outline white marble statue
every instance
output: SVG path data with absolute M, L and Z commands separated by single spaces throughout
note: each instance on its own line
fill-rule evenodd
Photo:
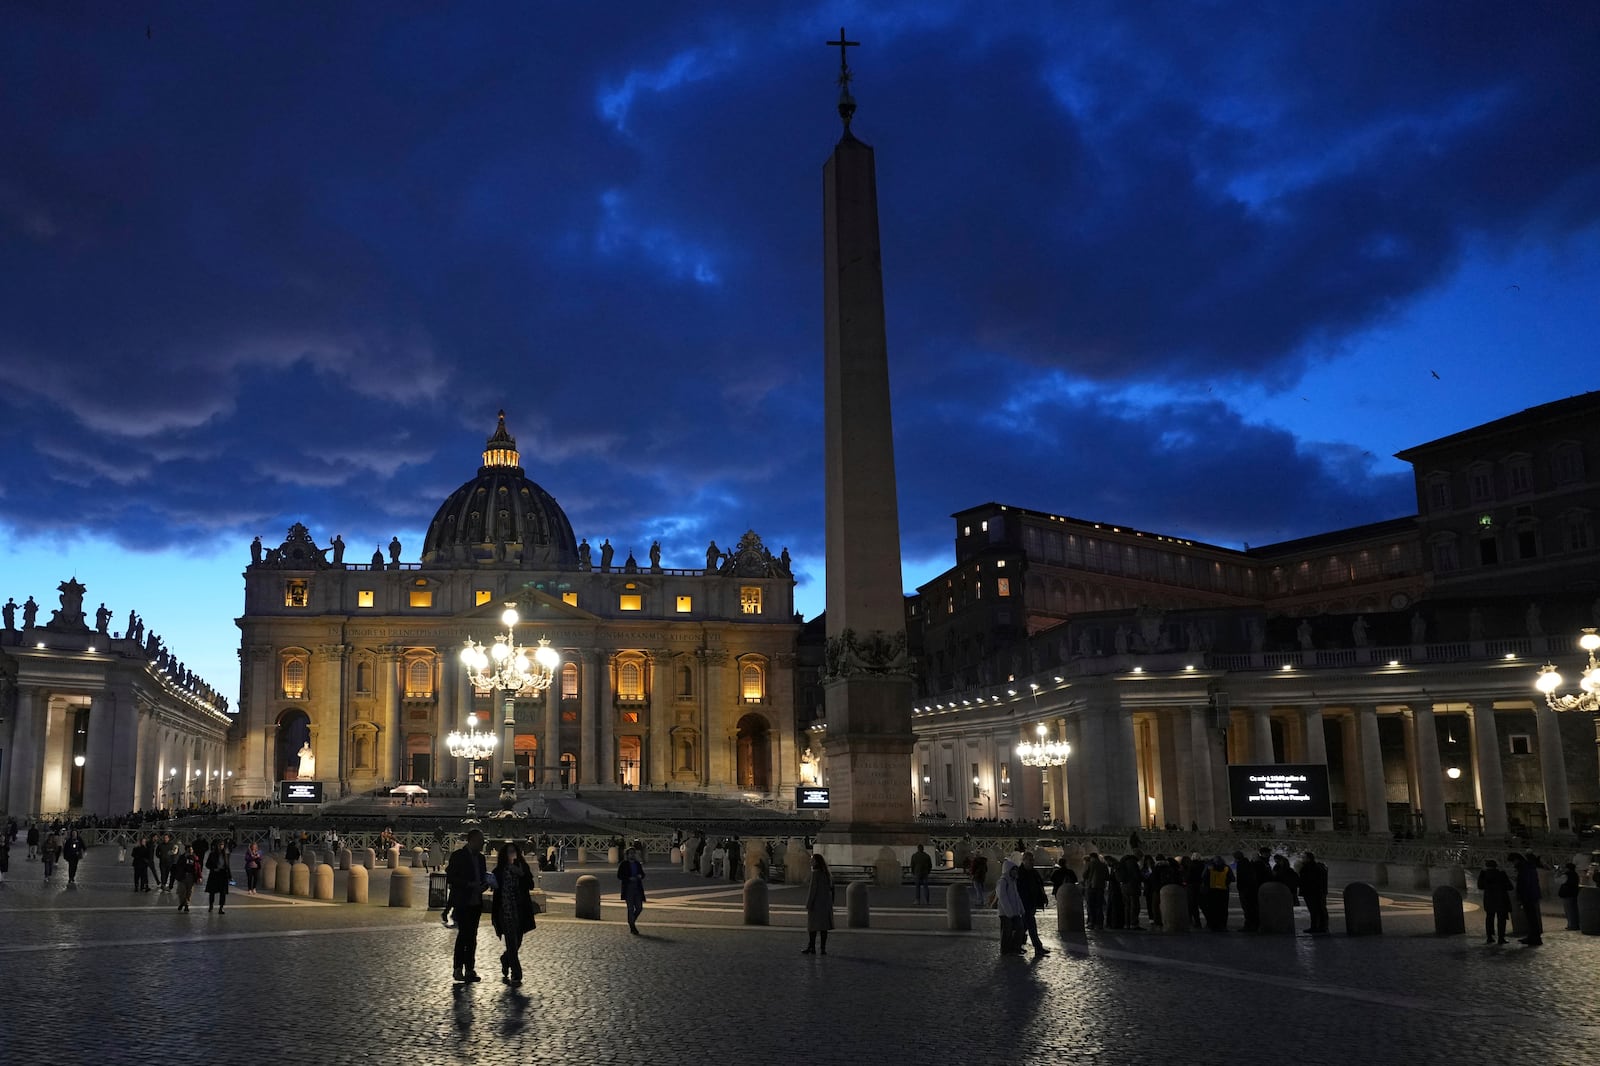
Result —
M 315 757 L 309 741 L 302 746 L 298 753 L 298 766 L 297 777 L 302 780 L 309 780 L 315 777 Z

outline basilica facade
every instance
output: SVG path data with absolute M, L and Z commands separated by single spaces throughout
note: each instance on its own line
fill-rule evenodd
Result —
M 799 773 L 794 707 L 796 623 L 787 550 L 775 557 L 752 530 L 725 551 L 712 542 L 701 566 L 666 567 L 655 544 L 643 560 L 577 539 L 560 505 L 525 473 L 502 411 L 477 473 L 439 505 L 417 558 L 407 560 L 399 540 L 378 548 L 369 561 L 346 561 L 342 536 L 321 544 L 299 523 L 277 545 L 253 544 L 241 618 L 241 699 L 230 742 L 239 799 L 265 798 L 300 775 L 302 751 L 330 796 L 410 783 L 459 785 L 514 776 L 521 787 L 679 789 L 768 796 L 791 794 Z M 512 637 L 520 647 L 547 640 L 560 657 L 548 689 L 504 703 L 498 692 L 475 690 L 459 655 L 468 639 L 492 647 L 508 604 L 520 617 Z M 447 737 L 470 726 L 504 737 L 494 756 L 471 765 L 450 755 Z

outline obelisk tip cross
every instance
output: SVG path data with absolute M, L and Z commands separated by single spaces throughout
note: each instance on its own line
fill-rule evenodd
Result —
M 838 47 L 840 51 L 840 70 L 838 81 L 840 92 L 838 111 L 844 124 L 845 132 L 849 133 L 850 123 L 856 109 L 856 104 L 848 89 L 852 76 L 847 63 L 847 47 L 859 46 L 859 42 L 851 41 L 846 38 L 845 30 L 841 26 L 840 37 L 837 41 L 824 42 L 831 47 Z

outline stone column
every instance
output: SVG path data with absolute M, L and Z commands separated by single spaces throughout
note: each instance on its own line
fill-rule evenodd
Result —
M 725 787 L 733 784 L 733 770 L 728 752 L 725 703 L 726 669 L 729 657 L 726 651 L 706 649 L 703 653 L 705 667 L 705 701 L 701 741 L 703 752 L 702 784 L 707 787 L 715 783 Z
M 1497 731 L 1492 703 L 1485 706 L 1468 705 L 1473 727 L 1477 795 L 1484 820 L 1483 829 L 1486 836 L 1503 837 L 1508 831 L 1508 821 Z
M 1368 819 L 1370 835 L 1386 837 L 1390 834 L 1388 822 L 1387 795 L 1376 707 L 1368 705 L 1356 709 L 1360 739 L 1364 802 Z
M 580 703 L 580 723 L 579 779 L 584 787 L 592 787 L 598 780 L 597 760 L 599 741 L 599 714 L 597 674 L 597 653 L 592 649 L 584 649 L 578 654 Z
M 1094 764 L 1087 757 L 1086 741 L 1082 714 L 1075 714 L 1065 720 L 1064 735 L 1071 748 L 1071 754 L 1066 765 L 1062 769 L 1064 780 L 1065 802 L 1067 813 L 1064 823 L 1070 826 L 1074 825 L 1083 830 L 1094 824 L 1088 820 L 1090 807 L 1087 783 Z M 931 784 L 941 804 L 945 803 L 942 780 L 939 776 L 941 762 L 936 758 L 934 767 L 935 781 Z M 941 749 L 935 747 L 936 754 Z
M 378 782 L 396 781 L 402 744 L 401 711 L 404 680 L 404 664 L 398 649 L 387 649 L 380 658 L 385 668 L 381 671 L 386 678 L 388 689 L 384 703 L 384 717 L 378 740 L 379 746 L 376 763 Z M 319 778 L 327 779 L 324 771 L 327 745 L 325 739 L 321 745 L 317 745 L 316 762 Z M 329 723 L 343 733 L 342 723 L 333 721 Z
M 1270 709 L 1262 707 L 1250 708 L 1252 730 L 1251 757 L 1254 763 L 1264 765 L 1276 764 L 1276 760 L 1272 735 Z
M 645 727 L 643 731 L 639 788 L 643 790 L 656 786 L 668 780 L 670 745 L 669 735 L 672 699 L 670 672 L 671 657 L 668 649 L 654 649 L 647 654 Z
M 1430 835 L 1448 832 L 1448 822 L 1443 796 L 1443 780 L 1439 757 L 1437 724 L 1432 704 L 1423 703 L 1411 707 L 1409 711 L 1415 764 L 1425 832 Z
M 41 720 L 41 708 L 47 701 L 41 698 L 41 690 L 34 686 L 19 686 L 16 695 L 16 720 L 11 749 L 6 753 L 10 764 L 10 786 L 7 809 L 12 815 L 29 816 L 40 812 L 40 770 L 42 766 L 44 733 Z
M 1210 719 L 1210 709 L 1204 705 L 1193 705 L 1189 711 L 1189 726 L 1191 753 L 1191 775 L 1193 792 L 1192 809 L 1192 820 L 1198 823 L 1202 830 L 1211 830 L 1219 826 L 1214 800 L 1214 792 Z
M 318 702 L 323 710 L 323 720 L 338 731 L 335 743 L 337 758 L 333 763 L 323 765 L 318 755 L 318 777 L 327 783 L 325 795 L 339 796 L 348 785 L 350 774 L 349 734 L 347 717 L 348 699 L 345 665 L 348 648 L 345 644 L 325 644 L 318 647 L 324 667 L 325 680 Z M 404 772 L 397 762 L 397 782 L 404 779 Z M 397 728 L 397 734 L 404 731 Z
M 553 684 L 544 691 L 541 701 L 543 707 L 544 735 L 539 744 L 538 759 L 542 772 L 536 772 L 533 776 L 535 781 L 541 781 L 545 789 L 556 789 L 560 787 L 560 761 L 561 757 L 559 733 L 560 729 L 559 688 L 557 684 Z
M 774 758 L 772 782 L 776 794 L 792 801 L 795 787 L 799 784 L 798 773 L 799 752 L 795 745 L 794 688 L 794 668 L 797 660 L 793 653 L 785 652 L 773 656 L 768 682 L 767 702 L 773 718 L 773 731 Z
M 1551 832 L 1562 832 L 1571 829 L 1571 807 L 1563 748 L 1558 716 L 1546 705 L 1533 707 L 1536 720 L 1540 762 L 1548 827 Z
M 458 655 L 453 653 L 441 655 L 441 692 L 431 743 L 432 765 L 432 780 L 444 780 L 443 761 L 448 757 L 447 738 L 449 731 L 460 728 L 465 716 L 461 703 L 462 684 L 459 675 L 463 672 Z
M 615 692 L 616 666 L 614 654 L 606 653 L 600 671 L 599 707 L 598 711 L 599 743 L 597 754 L 597 783 L 602 787 L 614 787 L 618 782 L 617 763 L 614 734 L 617 711 Z
M 1304 757 L 1307 764 L 1318 764 L 1326 766 L 1328 761 L 1324 728 L 1324 716 L 1320 706 L 1308 707 L 1303 710 Z M 1316 818 L 1314 822 L 1314 829 L 1321 831 L 1332 830 L 1332 819 Z M 1331 794 L 1331 779 L 1329 785 Z
M 1112 824 L 1118 826 L 1144 826 L 1147 820 L 1147 805 L 1144 797 L 1139 795 L 1133 716 L 1118 704 L 1104 712 L 1110 717 L 1105 733 L 1104 763 L 1106 771 L 1108 813 Z
M 85 814 L 111 815 L 111 778 L 114 771 L 111 756 L 114 744 L 116 702 L 109 692 L 100 692 L 90 698 L 82 800 Z

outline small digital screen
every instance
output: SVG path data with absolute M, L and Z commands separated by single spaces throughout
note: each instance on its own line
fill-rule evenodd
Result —
M 319 781 L 280 781 L 280 802 L 287 804 L 319 804 L 323 802 L 323 783 Z
M 809 786 L 799 786 L 796 790 L 796 808 L 801 810 L 812 809 L 827 809 L 830 805 L 830 791 L 827 787 Z
M 1235 818 L 1331 818 L 1331 802 L 1328 769 L 1325 764 L 1269 764 L 1265 765 L 1232 765 L 1228 767 L 1231 814 Z

